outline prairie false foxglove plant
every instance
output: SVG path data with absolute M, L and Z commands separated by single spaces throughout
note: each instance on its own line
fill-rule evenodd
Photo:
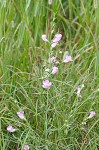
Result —
M 48 73 L 52 74 L 53 75 L 57 73 L 58 71 L 58 67 L 56 66 L 55 65 L 59 64 L 59 63 L 56 58 L 56 56 L 53 56 L 49 55 L 52 56 L 48 58 L 48 61 L 49 65 L 47 69 L 45 69 L 46 75 L 48 75 Z M 61 39 L 62 38 L 62 34 L 56 34 L 52 40 L 51 41 L 52 42 L 49 42 L 49 40 L 47 38 L 46 34 L 43 34 L 42 37 L 41 37 L 44 42 L 46 42 L 50 43 L 50 45 L 51 52 L 50 52 L 52 55 L 52 48 L 56 47 L 56 46 Z M 51 83 L 48 79 L 44 80 L 43 81 L 42 87 L 46 89 L 49 89 L 52 85 L 52 81 Z M 54 65 L 55 66 L 50 65 L 51 62 L 53 64 L 54 62 Z M 52 70 L 52 72 L 49 71 Z M 49 67 L 51 66 L 52 68 Z M 47 76 L 45 77 L 47 78 Z
M 56 47 L 56 46 L 61 39 L 62 38 L 62 34 L 56 34 L 52 40 L 51 42 L 51 46 L 52 48 Z M 42 40 L 46 42 L 48 42 L 48 40 L 46 34 L 43 34 L 42 36 Z

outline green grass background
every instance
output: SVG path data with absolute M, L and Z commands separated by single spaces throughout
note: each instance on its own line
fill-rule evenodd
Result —
M 24 144 L 28 144 L 31 150 L 98 150 L 99 146 L 99 127 L 98 123 L 99 119 L 99 46 L 99 4 L 98 0 L 53 0 L 52 5 L 48 5 L 48 0 L 0 0 L 0 150 L 23 150 Z M 59 73 L 53 76 L 50 75 L 50 81 L 54 83 L 52 87 L 48 90 L 44 90 L 42 87 L 42 82 L 44 78 L 44 71 L 47 66 L 47 60 L 49 55 L 50 47 L 48 44 L 44 43 L 41 38 L 42 34 L 46 34 L 50 40 L 57 33 L 61 33 L 63 36 L 60 43 L 53 51 L 53 55 L 56 55 L 60 63 L 59 66 Z M 62 63 L 63 55 L 67 50 L 72 57 L 74 61 L 65 65 Z M 20 120 L 16 114 L 18 110 L 24 110 L 26 119 L 26 121 Z M 81 99 L 77 98 L 76 89 L 83 84 L 86 86 L 81 90 L 82 97 Z M 11 124 L 11 125 L 18 130 L 15 133 L 11 134 L 7 132 L 7 126 Z M 96 116 L 88 120 L 86 120 L 91 110 L 96 111 Z

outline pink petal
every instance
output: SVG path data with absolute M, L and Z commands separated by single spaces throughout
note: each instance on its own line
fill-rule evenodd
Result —
M 52 48 L 57 47 L 55 46 L 59 43 L 57 42 L 53 43 L 51 45 Z
M 56 43 L 60 41 L 62 37 L 62 34 L 56 34 L 53 40 L 51 41 L 54 43 Z
M 48 41 L 46 35 L 44 35 L 46 34 L 42 35 L 42 40 L 46 42 Z
M 24 145 L 24 150 L 29 150 L 29 146 L 28 145 Z
M 10 124 L 7 128 L 7 131 L 10 132 L 15 132 L 16 128 L 15 130 Z
M 23 120 L 25 120 L 24 113 L 25 112 L 17 112 L 18 117 Z
M 58 71 L 58 67 L 56 67 L 54 66 L 52 70 L 52 74 L 56 74 Z
M 56 34 L 55 36 L 56 38 L 60 38 L 61 39 L 62 38 L 62 34 Z
M 49 87 L 53 84 L 50 82 L 49 81 L 49 80 L 44 80 L 43 83 L 42 87 L 46 89 L 49 88 L 51 88 Z
M 49 84 L 49 80 L 45 80 L 44 79 L 43 84 Z
M 91 118 L 95 116 L 97 114 L 93 111 L 91 111 L 89 117 L 87 118 Z
M 64 61 L 62 62 L 66 62 L 64 63 L 72 61 L 72 57 L 68 55 L 66 55 L 66 57 Z

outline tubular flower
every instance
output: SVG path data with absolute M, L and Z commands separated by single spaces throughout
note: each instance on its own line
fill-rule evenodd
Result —
M 58 67 L 54 66 L 52 70 L 52 74 L 56 74 L 58 71 Z
M 62 36 L 62 34 L 56 34 L 53 40 L 51 41 L 54 43 L 59 42 L 61 40 Z
M 96 113 L 93 111 L 91 111 L 89 117 L 88 116 L 89 119 L 95 116 Z
M 61 39 L 62 38 L 62 34 L 56 34 L 53 40 L 52 41 L 51 47 L 53 48 L 56 47 L 56 46 Z
M 46 42 L 48 41 L 46 35 L 44 35 L 46 34 L 42 35 L 42 40 Z
M 7 128 L 7 131 L 12 133 L 16 131 L 16 129 L 14 129 L 10 124 Z
M 51 87 L 52 85 L 51 81 L 50 83 L 49 80 L 44 80 L 43 83 L 42 87 L 46 89 Z
M 17 112 L 18 117 L 23 120 L 25 120 L 24 113 L 25 112 Z
M 68 55 L 66 55 L 66 57 L 63 62 L 68 63 L 66 62 L 71 62 L 72 61 L 72 57 Z

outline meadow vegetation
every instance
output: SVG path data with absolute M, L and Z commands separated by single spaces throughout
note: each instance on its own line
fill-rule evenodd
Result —
M 47 0 L 0 0 L 0 150 L 55 150 L 99 150 L 99 73 L 99 0 L 54 0 L 49 5 Z M 62 36 L 53 48 L 51 42 L 56 35 Z M 42 38 L 42 35 L 46 35 L 47 41 Z M 48 60 L 53 57 L 53 62 Z

